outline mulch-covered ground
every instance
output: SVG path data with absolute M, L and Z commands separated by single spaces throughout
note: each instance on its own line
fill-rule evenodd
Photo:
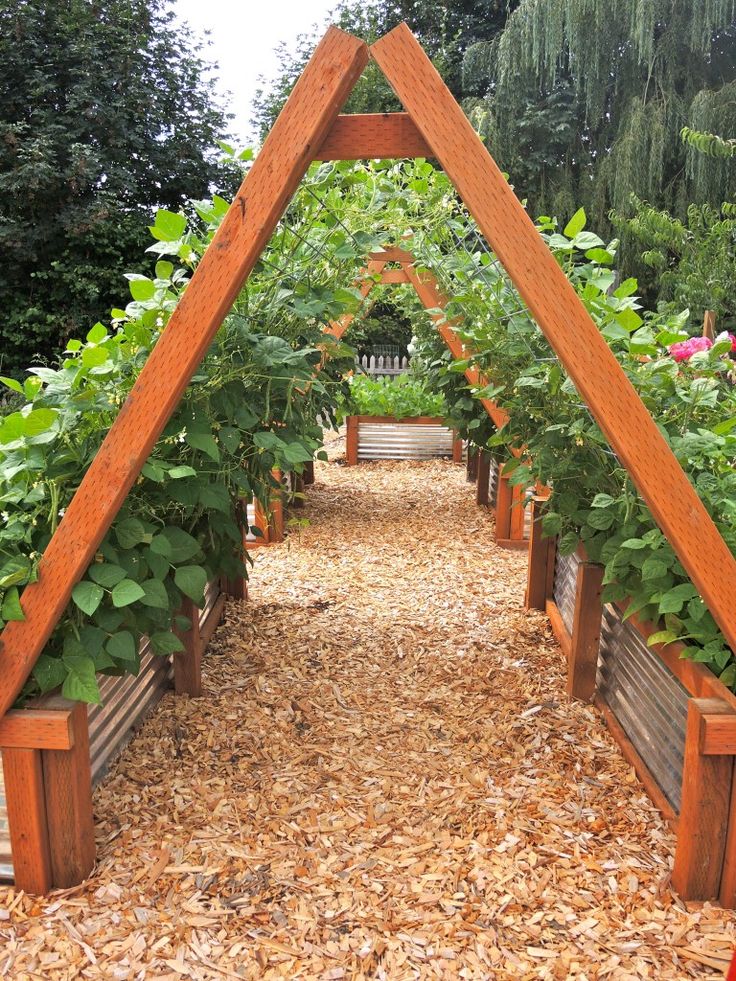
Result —
M 95 793 L 99 860 L 94 876 L 81 887 L 40 902 L 0 890 L 0 976 L 17 978 L 196 979 L 246 978 L 365 979 L 464 978 L 593 979 L 721 977 L 736 935 L 736 918 L 712 907 L 686 909 L 668 887 L 674 840 L 592 708 L 565 698 L 562 657 L 544 616 L 522 610 L 526 556 L 494 547 L 491 514 L 476 507 L 462 468 L 437 464 L 320 465 L 307 504 L 287 543 L 257 550 L 249 603 L 232 603 L 207 657 L 205 699 L 165 698 Z

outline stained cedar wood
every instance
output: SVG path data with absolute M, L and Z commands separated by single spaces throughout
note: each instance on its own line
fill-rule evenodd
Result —
M 542 532 L 542 519 L 535 501 L 532 505 L 532 517 L 529 544 L 529 552 L 525 604 L 526 608 L 544 611 L 545 607 L 547 581 L 547 567 L 549 556 L 548 539 L 544 538 Z
M 369 57 L 365 43 L 330 27 L 301 76 L 194 275 L 73 498 L 40 563 L 38 582 L 26 587 L 21 600 L 26 620 L 9 622 L 1 636 L 3 671 L 0 687 L 0 716 L 11 706 L 69 600 L 74 584 L 80 580 L 229 309 L 260 255 L 313 156 L 314 147 L 322 143 Z
M 186 649 L 184 651 L 175 653 L 173 657 L 174 675 L 174 686 L 177 694 L 186 694 L 192 697 L 200 697 L 202 693 L 202 677 L 201 666 L 203 647 L 200 631 L 200 612 L 191 599 L 186 597 L 178 614 L 190 620 L 190 627 L 185 630 L 174 630 Z
M 31 894 L 43 894 L 49 891 L 53 885 L 41 752 L 33 749 L 5 749 L 3 753 L 3 765 L 9 829 L 14 871 L 15 887 Z
M 53 885 L 57 888 L 67 888 L 77 884 L 85 878 L 93 868 L 96 854 L 92 803 L 91 771 L 86 704 L 78 703 L 73 710 L 72 723 L 74 734 L 74 747 L 69 751 L 42 750 L 43 777 Z
M 57 749 L 61 750 L 70 749 L 73 744 L 73 734 L 71 724 L 71 710 L 21 709 L 8 712 L 0 721 L 0 748 Z
M 700 753 L 701 728 L 705 717 L 732 711 L 722 700 L 691 698 L 688 705 L 681 803 L 678 826 L 678 832 L 672 876 L 673 887 L 688 900 L 710 900 L 719 896 L 729 816 L 729 810 L 734 760 L 733 756 L 705 756 Z
M 592 701 L 596 688 L 596 679 L 600 642 L 600 636 L 602 612 L 601 596 L 604 568 L 599 564 L 587 562 L 580 562 L 577 572 L 573 626 L 567 677 L 567 689 L 570 696 L 586 701 Z
M 377 114 L 339 115 L 315 155 L 314 160 L 397 159 L 415 157 L 426 157 L 431 155 L 429 148 L 408 113 L 385 113 Z
M 616 453 L 621 460 L 733 649 L 736 650 L 736 562 L 689 480 L 573 288 L 449 90 L 406 25 L 402 24 L 371 46 L 371 54 L 452 181 Z

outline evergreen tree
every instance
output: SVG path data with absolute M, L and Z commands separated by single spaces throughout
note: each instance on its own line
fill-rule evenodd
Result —
M 55 0 L 0 0 L 0 249 L 3 257 L 0 272 L 0 370 L 4 373 L 20 370 L 35 356 L 48 357 L 70 335 L 108 315 L 113 300 L 121 298 L 121 273 L 135 266 L 148 239 L 147 227 L 157 206 L 177 210 L 188 197 L 205 195 L 212 184 L 224 178 L 212 152 L 217 137 L 225 134 L 228 119 L 217 105 L 199 43 L 175 22 L 167 0 Z

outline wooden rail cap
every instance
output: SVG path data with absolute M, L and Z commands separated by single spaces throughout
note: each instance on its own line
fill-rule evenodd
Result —
M 702 716 L 699 737 L 699 748 L 702 755 L 736 755 L 736 712 L 723 700 L 716 698 L 698 699 L 701 706 Z
M 314 156 L 315 160 L 395 159 L 433 156 L 430 149 L 408 113 L 394 113 L 339 115 Z

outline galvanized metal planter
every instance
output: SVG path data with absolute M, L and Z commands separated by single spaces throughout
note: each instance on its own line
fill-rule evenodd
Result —
M 88 706 L 87 719 L 93 785 L 97 785 L 107 771 L 110 764 L 119 754 L 149 713 L 172 686 L 173 673 L 171 657 L 155 656 L 149 649 L 148 641 L 144 640 L 140 649 L 141 667 L 137 676 L 128 675 L 120 677 L 104 676 L 98 678 L 102 703 Z M 14 876 L 7 803 L 2 769 L 0 765 L 0 880 L 12 880 Z M 204 630 L 220 598 L 219 584 L 214 582 L 208 585 L 205 595 L 205 603 L 199 614 L 200 629 Z
M 347 418 L 346 462 L 350 465 L 360 462 L 383 460 L 424 460 L 436 458 L 452 458 L 455 433 L 438 418 L 424 417 L 401 419 L 377 416 L 352 416 Z

